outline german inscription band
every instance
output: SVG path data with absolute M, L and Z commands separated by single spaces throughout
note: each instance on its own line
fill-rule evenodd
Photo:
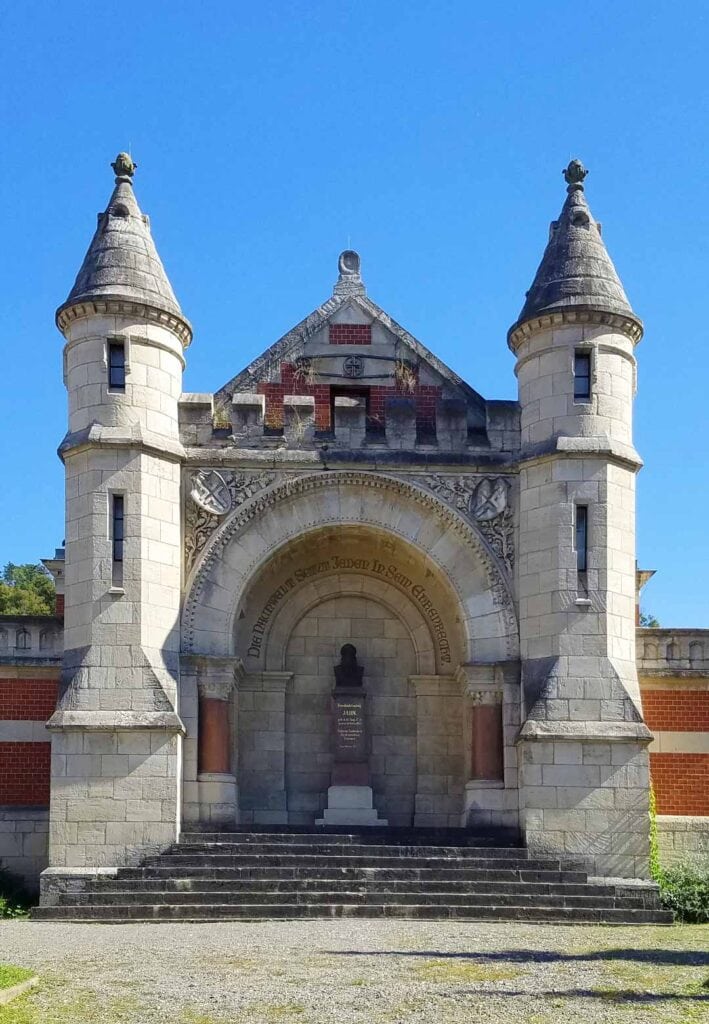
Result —
M 270 620 L 283 598 L 300 583 L 312 577 L 335 571 L 354 570 L 385 579 L 410 594 L 430 623 L 442 663 L 451 663 L 450 645 L 443 619 L 428 594 L 424 586 L 401 571 L 396 564 L 385 564 L 376 559 L 342 558 L 335 556 L 299 569 L 289 576 L 272 592 L 254 623 L 247 653 L 249 657 L 260 658 L 263 640 Z

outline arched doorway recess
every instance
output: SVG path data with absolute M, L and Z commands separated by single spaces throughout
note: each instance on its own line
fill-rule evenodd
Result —
M 221 674 L 232 717 L 232 773 L 239 785 L 239 811 L 242 822 L 309 824 L 321 811 L 329 773 L 328 705 L 333 669 L 341 643 L 354 642 L 364 665 L 372 749 L 371 769 L 380 812 L 393 824 L 457 825 L 471 819 L 471 719 L 481 695 L 518 706 L 516 682 L 508 669 L 516 654 L 514 612 L 499 571 L 480 537 L 456 513 L 411 485 L 370 474 L 330 473 L 280 486 L 235 513 L 219 530 L 193 575 L 183 626 L 182 714 L 187 726 L 191 707 L 197 717 L 196 692 L 215 694 L 205 679 Z M 194 726 L 185 747 L 185 817 L 217 817 L 225 812 L 218 780 L 198 778 Z M 494 812 L 510 812 L 515 799 L 491 799 L 484 785 L 483 804 L 495 804 Z M 229 673 L 239 676 L 234 696 L 229 693 Z M 513 762 L 512 733 L 504 738 Z M 475 796 L 475 810 L 490 814 Z

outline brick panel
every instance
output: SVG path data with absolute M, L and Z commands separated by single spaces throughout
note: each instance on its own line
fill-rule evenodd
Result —
M 650 753 L 651 776 L 657 802 L 657 813 L 665 815 L 694 815 L 705 816 L 709 815 L 709 754 L 657 753 Z
M 35 742 L 0 742 L 0 805 L 45 806 L 49 804 L 50 786 L 50 763 L 51 743 Z
M 642 701 L 644 716 L 651 730 L 680 732 L 697 731 L 709 731 L 709 691 L 689 690 L 671 690 L 646 690 L 642 692 Z
M 58 617 L 63 618 L 65 609 L 65 594 L 55 594 L 55 613 Z
M 329 343 L 333 345 L 371 345 L 371 324 L 331 324 L 329 327 Z
M 57 696 L 57 681 L 52 679 L 22 678 L 0 679 L 0 721 L 45 721 L 55 712 Z

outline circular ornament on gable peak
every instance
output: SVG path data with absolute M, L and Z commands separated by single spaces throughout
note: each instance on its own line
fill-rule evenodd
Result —
M 223 516 L 232 509 L 233 501 L 228 485 L 221 474 L 214 470 L 200 470 L 192 475 L 190 496 L 195 503 L 206 512 L 216 516 Z

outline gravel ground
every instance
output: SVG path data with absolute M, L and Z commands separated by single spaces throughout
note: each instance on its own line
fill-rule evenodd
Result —
M 90 1021 L 100 1024 L 209 1024 L 277 1022 L 284 1024 L 361 1024 L 375 1022 L 525 1024 L 624 1024 L 709 1022 L 709 928 L 703 927 L 643 928 L 356 920 L 302 922 L 97 925 L 0 921 L 0 960 L 34 968 L 42 978 L 39 989 L 0 1010 L 0 1024 L 71 1024 Z

